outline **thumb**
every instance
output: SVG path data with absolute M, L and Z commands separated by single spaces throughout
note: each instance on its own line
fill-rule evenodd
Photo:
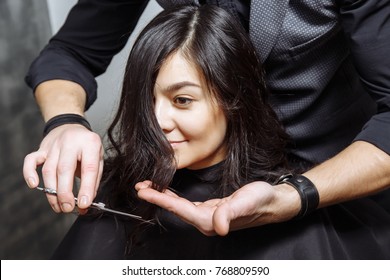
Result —
M 213 217 L 213 221 L 214 229 L 217 234 L 221 236 L 224 236 L 228 234 L 230 229 L 230 225 L 231 221 L 235 218 L 234 212 L 231 208 L 229 204 L 230 203 L 224 203 L 217 207 L 217 208 L 214 212 Z

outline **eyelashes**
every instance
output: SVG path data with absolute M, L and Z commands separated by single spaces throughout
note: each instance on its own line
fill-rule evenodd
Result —
M 191 98 L 179 96 L 173 99 L 174 104 L 177 106 L 182 107 L 186 107 L 190 105 L 194 100 Z

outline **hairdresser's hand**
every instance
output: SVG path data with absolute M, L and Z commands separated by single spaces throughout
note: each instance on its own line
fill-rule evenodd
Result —
M 173 213 L 186 222 L 196 227 L 199 231 L 208 236 L 216 235 L 227 235 L 229 231 L 236 230 L 289 220 L 299 212 L 300 204 L 300 199 L 298 193 L 291 187 L 285 184 L 276 186 L 272 186 L 264 182 L 255 182 L 245 185 L 230 196 L 220 199 L 214 199 L 203 202 L 192 202 L 178 196 L 170 190 L 166 190 L 162 193 L 155 190 L 150 187 L 150 182 L 147 181 L 139 183 L 135 186 L 138 192 L 138 196 L 142 199 L 159 206 Z
M 42 174 L 44 186 L 50 188 L 57 190 L 58 196 L 47 195 L 48 201 L 55 212 L 69 212 L 73 210 L 75 205 L 74 196 L 72 191 L 74 182 L 75 174 L 81 178 L 80 189 L 78 195 L 78 206 L 81 212 L 90 205 L 96 194 L 101 177 L 103 168 L 103 151 L 100 137 L 95 133 L 91 132 L 83 126 L 76 124 L 65 124 L 54 129 L 42 140 L 39 150 L 29 154 L 25 157 L 23 169 L 23 175 L 29 187 L 34 188 L 38 186 L 39 182 L 37 167 L 42 164 Z

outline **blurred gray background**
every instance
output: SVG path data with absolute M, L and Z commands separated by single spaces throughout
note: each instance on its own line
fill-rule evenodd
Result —
M 57 214 L 52 211 L 44 195 L 38 191 L 30 190 L 25 183 L 22 174 L 24 156 L 37 149 L 42 138 L 43 121 L 31 91 L 24 82 L 24 77 L 30 64 L 51 37 L 63 23 L 69 10 L 76 2 L 75 0 L 36 0 L 32 1 L 14 0 L 0 0 L 0 218 L 0 255 L 1 259 L 25 260 L 30 259 L 48 259 L 76 217 L 74 214 Z M 152 0 L 141 18 L 136 29 L 124 50 L 115 57 L 106 73 L 98 77 L 98 100 L 86 114 L 94 130 L 104 138 L 105 132 L 116 108 L 118 94 L 120 90 L 123 71 L 129 50 L 136 36 L 140 30 L 161 8 Z

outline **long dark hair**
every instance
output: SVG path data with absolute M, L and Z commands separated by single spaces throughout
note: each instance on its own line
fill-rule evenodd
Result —
M 169 186 L 176 170 L 173 152 L 156 120 L 153 105 L 153 90 L 159 70 L 168 57 L 178 51 L 202 73 L 208 87 L 225 113 L 228 125 L 226 138 L 227 156 L 222 166 L 220 195 L 228 195 L 249 181 L 262 180 L 273 182 L 280 174 L 286 163 L 285 152 L 286 135 L 268 101 L 268 92 L 265 84 L 263 70 L 252 45 L 243 27 L 226 11 L 216 6 L 205 5 L 200 7 L 191 6 L 179 7 L 161 12 L 142 30 L 131 51 L 126 69 L 118 112 L 108 131 L 108 136 L 113 148 L 106 163 L 105 170 L 105 177 L 116 181 L 115 186 L 110 192 L 111 204 L 128 204 L 132 201 L 136 204 L 134 186 L 138 181 L 151 180 L 155 183 L 154 187 L 161 190 Z

